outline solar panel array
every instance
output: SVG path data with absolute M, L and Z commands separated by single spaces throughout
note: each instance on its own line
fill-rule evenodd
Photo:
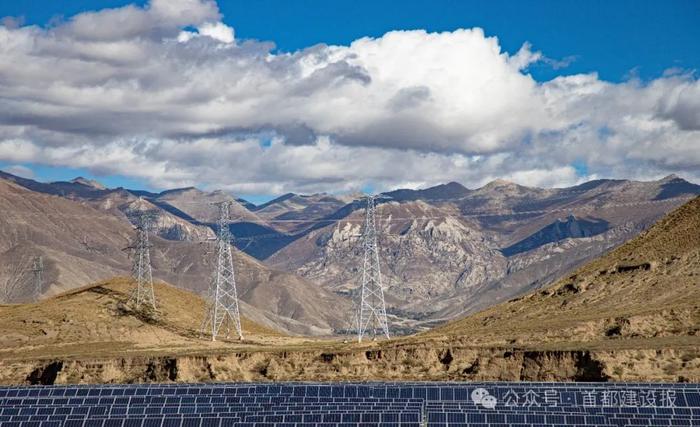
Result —
M 405 426 L 567 426 L 700 426 L 700 384 L 578 383 L 261 383 L 221 383 L 211 384 L 37 386 L 0 388 L 0 426 L 129 426 L 152 427 L 285 426 L 378 425 L 394 427 Z

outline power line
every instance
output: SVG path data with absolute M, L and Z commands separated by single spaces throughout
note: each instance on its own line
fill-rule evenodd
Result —
M 134 303 L 136 308 L 140 308 L 142 304 L 156 310 L 156 301 L 154 291 L 152 273 L 152 268 L 150 260 L 150 249 L 152 246 L 149 241 L 149 231 L 152 226 L 154 215 L 149 212 L 142 212 L 136 219 L 136 243 L 128 248 L 134 250 L 134 255 L 132 267 L 132 276 L 136 282 L 136 286 L 131 296 L 129 301 Z
M 635 202 L 619 203 L 607 204 L 603 206 L 592 206 L 588 204 L 577 206 L 571 206 L 553 209 L 530 210 L 524 211 L 503 210 L 483 211 L 462 211 L 453 215 L 424 216 L 418 217 L 392 217 L 383 219 L 382 222 L 395 222 L 413 220 L 433 220 L 449 218 L 457 218 L 464 217 L 469 218 L 507 216 L 515 216 L 576 211 L 595 211 L 620 207 L 630 207 L 654 204 L 660 204 L 693 199 L 698 196 L 682 196 L 673 198 Z M 237 217 L 233 221 L 264 224 L 269 223 L 292 223 L 313 224 L 343 222 L 364 222 L 363 218 L 314 219 L 274 219 L 257 221 L 255 220 L 248 220 L 243 217 Z
M 219 218 L 217 223 L 218 231 L 216 241 L 216 269 L 208 295 L 210 303 L 201 326 L 201 335 L 209 326 L 211 333 L 211 340 L 215 341 L 221 330 L 222 326 L 226 323 L 226 338 L 230 334 L 232 322 L 240 339 L 243 339 L 236 285 L 235 274 L 231 250 L 232 236 L 229 231 L 231 202 L 226 202 L 217 203 L 219 210 Z
M 384 218 L 379 221 L 382 223 L 386 223 L 412 221 L 428 221 L 445 219 L 450 218 L 491 217 L 496 216 L 513 216 L 556 213 L 592 212 L 620 207 L 631 207 L 652 204 L 657 204 L 688 200 L 695 198 L 693 197 L 680 197 L 672 198 L 656 201 L 651 201 L 611 204 L 604 206 L 593 206 L 587 205 L 544 210 L 514 212 L 510 211 L 472 212 L 460 213 L 453 215 L 427 216 L 415 217 L 394 217 Z M 321 220 L 280 220 L 275 222 L 300 222 L 312 224 L 326 224 L 355 223 L 364 222 L 365 218 L 341 218 L 343 219 Z M 247 241 L 251 242 L 264 239 L 287 238 L 301 237 L 299 235 L 287 234 L 280 232 L 272 233 L 260 234 L 252 236 L 242 236 L 236 237 L 236 241 Z M 399 233 L 383 233 L 384 236 L 403 236 Z M 359 237 L 359 235 L 351 235 L 350 237 Z
M 428 220 L 443 219 L 449 217 L 457 218 L 462 217 L 478 217 L 511 216 L 577 211 L 595 211 L 620 207 L 631 207 L 656 204 L 672 203 L 691 200 L 699 195 L 688 195 L 656 200 L 621 203 L 613 203 L 600 206 L 592 206 L 588 204 L 551 209 L 532 210 L 524 211 L 503 210 L 481 211 L 462 211 L 454 215 L 384 218 L 382 222 L 393 222 L 411 220 Z M 317 219 L 285 219 L 253 220 L 242 216 L 230 219 L 232 223 L 243 222 L 258 224 L 279 223 L 292 223 L 311 224 L 345 222 L 364 222 L 363 218 L 339 218 Z M 96 219 L 101 217 L 106 219 L 120 221 L 119 217 L 108 213 L 92 214 L 68 214 L 48 212 L 44 213 L 34 212 L 23 212 L 16 215 L 24 217 L 29 216 L 80 219 Z M 12 215 L 13 211 L 9 211 L 3 214 Z M 541 202 L 546 202 L 553 199 L 546 199 Z M 168 213 L 174 217 L 181 218 L 176 215 Z M 207 226 L 203 222 L 201 226 Z
M 362 284 L 357 316 L 357 326 L 358 342 L 361 342 L 363 337 L 371 333 L 375 338 L 378 330 L 389 339 L 389 332 L 386 314 L 384 295 L 381 280 L 381 276 L 375 214 L 375 204 L 373 196 L 368 196 L 363 234 L 364 257 L 363 261 Z
M 40 256 L 34 258 L 33 262 L 32 271 L 34 279 L 34 283 L 33 296 L 35 301 L 39 301 L 43 286 L 43 270 L 44 272 L 43 258 Z

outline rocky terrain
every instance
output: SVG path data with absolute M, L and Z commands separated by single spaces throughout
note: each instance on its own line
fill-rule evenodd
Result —
M 55 182 L 47 184 L 14 176 L 0 171 L 0 178 L 18 185 L 33 192 L 53 195 L 86 204 L 100 211 L 106 212 L 136 224 L 139 214 L 147 211 L 153 215 L 153 232 L 162 237 L 169 240 L 178 240 L 201 241 L 214 236 L 212 230 L 205 225 L 198 223 L 191 218 L 183 218 L 179 211 L 174 214 L 158 205 L 161 205 L 151 193 L 138 191 L 131 191 L 121 188 L 109 189 L 97 182 L 80 177 L 68 182 Z
M 700 381 L 700 196 L 676 210 L 637 237 L 544 288 L 423 333 L 407 337 L 363 343 L 286 336 L 244 319 L 244 342 L 223 340 L 213 343 L 198 336 L 197 327 L 205 303 L 194 295 L 160 283 L 155 290 L 162 305 L 162 316 L 154 321 L 118 309 L 133 285 L 126 279 L 113 280 L 59 295 L 34 304 L 0 306 L 0 344 L 0 382 L 10 384 L 181 381 L 377 380 L 644 381 Z
M 124 353 L 145 353 L 167 349 L 187 349 L 197 344 L 206 349 L 224 345 L 224 341 L 199 340 L 201 323 L 206 307 L 205 301 L 194 294 L 160 282 L 156 283 L 154 290 L 158 304 L 158 315 L 152 316 L 148 312 L 139 313 L 125 306 L 134 286 L 133 282 L 126 278 L 116 278 L 62 293 L 38 303 L 0 306 L 3 322 L 0 338 L 4 351 L 3 355 L 32 353 L 37 354 L 50 354 L 60 357 L 71 357 L 98 356 L 105 351 L 109 353 L 117 348 Z M 280 333 L 256 323 L 244 316 L 242 321 L 245 343 L 280 335 Z
M 377 212 L 380 231 L 381 260 L 390 312 L 406 319 L 415 327 L 475 311 L 547 284 L 559 276 L 633 237 L 666 213 L 700 192 L 700 188 L 672 175 L 662 180 L 653 182 L 601 180 L 566 189 L 541 189 L 525 187 L 500 180 L 473 191 L 454 183 L 423 190 L 401 190 L 382 194 Z M 359 242 L 364 211 L 360 202 L 346 207 L 341 218 L 308 231 L 265 260 L 267 264 L 283 270 L 294 271 L 339 293 L 351 293 L 358 285 L 358 272 L 362 255 Z
M 269 220 L 275 221 L 275 227 L 279 230 L 292 234 L 300 232 L 313 225 L 315 221 L 322 219 L 340 209 L 353 200 L 353 197 L 335 197 L 325 193 L 309 195 L 300 195 L 292 193 L 288 193 L 261 205 L 253 207 L 252 210 L 260 217 Z
M 33 203 L 31 230 L 20 236 L 14 227 L 25 227 L 19 210 L 6 225 L 8 231 L 0 259 L 7 259 L 0 281 L 13 277 L 4 289 L 27 283 L 30 258 L 42 252 L 46 258 L 48 283 L 55 289 L 46 295 L 128 271 L 128 252 L 123 251 L 134 234 L 131 226 L 144 211 L 154 215 L 155 266 L 157 277 L 184 288 L 201 292 L 206 288 L 211 267 L 206 256 L 217 215 L 216 202 L 230 201 L 233 223 L 229 226 L 236 239 L 244 299 L 266 313 L 269 322 L 289 332 L 323 334 L 342 331 L 350 325 L 352 300 L 358 292 L 362 254 L 360 239 L 364 217 L 364 203 L 358 195 L 339 196 L 326 194 L 300 195 L 291 193 L 257 206 L 224 192 L 184 188 L 155 193 L 121 188 L 111 189 L 81 177 L 69 182 L 41 183 L 0 172 L 0 181 L 26 191 L 5 204 L 9 211 L 24 203 L 15 199 L 48 197 L 47 208 L 38 209 L 43 202 Z M 569 188 L 552 189 L 530 188 L 498 179 L 478 189 L 469 189 L 455 182 L 421 190 L 396 190 L 379 195 L 377 209 L 382 270 L 390 321 L 399 333 L 421 330 L 466 313 L 471 313 L 548 284 L 565 273 L 632 238 L 668 212 L 700 193 L 700 187 L 672 175 L 658 181 L 597 180 Z M 67 209 L 60 231 L 40 230 L 44 213 L 59 217 Z M 33 235 L 46 232 L 51 243 L 39 243 L 39 252 Z M 76 214 L 109 220 L 72 221 Z M 10 291 L 3 300 L 13 301 Z M 319 301 L 333 301 L 329 307 Z
M 700 345 L 700 201 L 700 197 L 689 202 L 661 220 L 639 236 L 601 257 L 568 274 L 550 286 L 429 331 L 424 336 L 450 336 L 461 337 L 470 334 L 469 343 L 488 346 L 514 344 L 543 347 L 553 343 L 596 343 L 602 345 L 606 343 L 638 342 L 671 339 Z
M 30 268 L 33 257 L 42 256 L 45 270 L 41 296 L 47 297 L 117 275 L 128 275 L 131 268 L 130 252 L 126 249 L 134 238 L 134 230 L 126 214 L 101 204 L 33 191 L 8 180 L 0 180 L 0 263 L 0 283 L 4 302 L 21 302 L 31 300 L 32 292 Z M 350 302 L 292 273 L 270 269 L 259 261 L 236 250 L 234 256 L 240 299 L 250 304 L 251 315 L 257 320 L 291 332 L 307 334 L 328 334 L 342 325 L 336 318 L 336 309 L 349 309 Z M 213 268 L 211 264 L 212 245 L 206 242 L 171 240 L 152 235 L 151 258 L 155 277 L 201 294 L 208 288 Z M 150 203 L 144 200 L 136 199 L 135 203 Z M 115 198 L 116 191 L 107 196 Z

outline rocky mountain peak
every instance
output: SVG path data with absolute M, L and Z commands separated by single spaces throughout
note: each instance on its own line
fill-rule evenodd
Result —
M 99 182 L 95 180 L 88 179 L 81 176 L 79 176 L 70 181 L 71 183 L 78 184 L 90 187 L 99 190 L 105 190 L 106 188 L 104 185 Z
M 497 179 L 488 183 L 479 189 L 479 190 L 488 192 L 497 190 L 498 191 L 516 191 L 522 189 L 527 189 L 527 187 L 522 186 L 511 181 L 503 179 Z
M 450 182 L 446 184 L 442 184 L 424 189 L 417 190 L 407 189 L 400 189 L 388 192 L 382 193 L 383 195 L 398 201 L 427 200 L 439 200 L 460 198 L 468 194 L 471 191 L 457 182 Z
M 489 187 L 493 188 L 495 187 L 512 186 L 517 185 L 511 181 L 509 181 L 504 179 L 498 178 L 488 183 L 485 187 Z
M 195 187 L 191 186 L 189 187 L 185 187 L 166 190 L 160 193 L 160 196 L 169 195 L 181 194 L 194 193 L 199 193 L 203 192 Z
M 436 197 L 447 198 L 458 197 L 463 195 L 469 191 L 466 187 L 459 183 L 453 181 L 446 184 L 443 184 L 427 189 L 426 192 L 430 191 L 429 192 Z
M 685 180 L 675 174 L 669 174 L 660 180 L 660 182 L 664 183 L 675 182 L 685 182 Z
M 689 182 L 681 178 L 674 174 L 671 174 L 658 181 L 658 187 L 660 191 L 656 197 L 656 199 L 664 199 L 676 197 L 683 194 L 692 193 L 696 194 L 700 192 L 700 185 Z

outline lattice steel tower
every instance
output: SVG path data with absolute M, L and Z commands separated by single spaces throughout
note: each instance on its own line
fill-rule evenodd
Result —
M 357 316 L 357 326 L 358 342 L 361 342 L 363 337 L 371 332 L 375 336 L 379 333 L 389 338 L 389 334 L 383 289 L 382 287 L 375 215 L 376 210 L 374 196 L 367 196 L 366 215 L 363 234 L 364 259 L 362 277 L 362 286 Z
M 213 276 L 208 296 L 210 303 L 201 328 L 201 333 L 208 329 L 211 333 L 212 341 L 215 341 L 225 323 L 226 325 L 226 338 L 230 335 L 232 323 L 240 339 L 243 339 L 237 294 L 232 254 L 232 236 L 229 229 L 230 217 L 230 201 L 215 204 L 219 206 L 219 218 L 217 224 L 217 232 L 215 257 L 217 266 Z
M 34 279 L 34 283 L 33 296 L 35 301 L 39 300 L 42 291 L 43 285 L 43 273 L 44 269 L 43 262 L 43 258 L 40 256 L 34 258 L 33 262 L 32 271 Z
M 150 249 L 152 245 L 149 242 L 149 233 L 154 219 L 154 215 L 150 213 L 141 213 L 137 219 L 136 230 L 137 234 L 135 244 L 130 247 L 134 252 L 132 271 L 132 276 L 136 283 L 136 287 L 133 292 L 129 301 L 135 303 L 136 308 L 140 308 L 142 304 L 155 310 L 156 304 L 153 285 L 152 270 L 150 259 Z

